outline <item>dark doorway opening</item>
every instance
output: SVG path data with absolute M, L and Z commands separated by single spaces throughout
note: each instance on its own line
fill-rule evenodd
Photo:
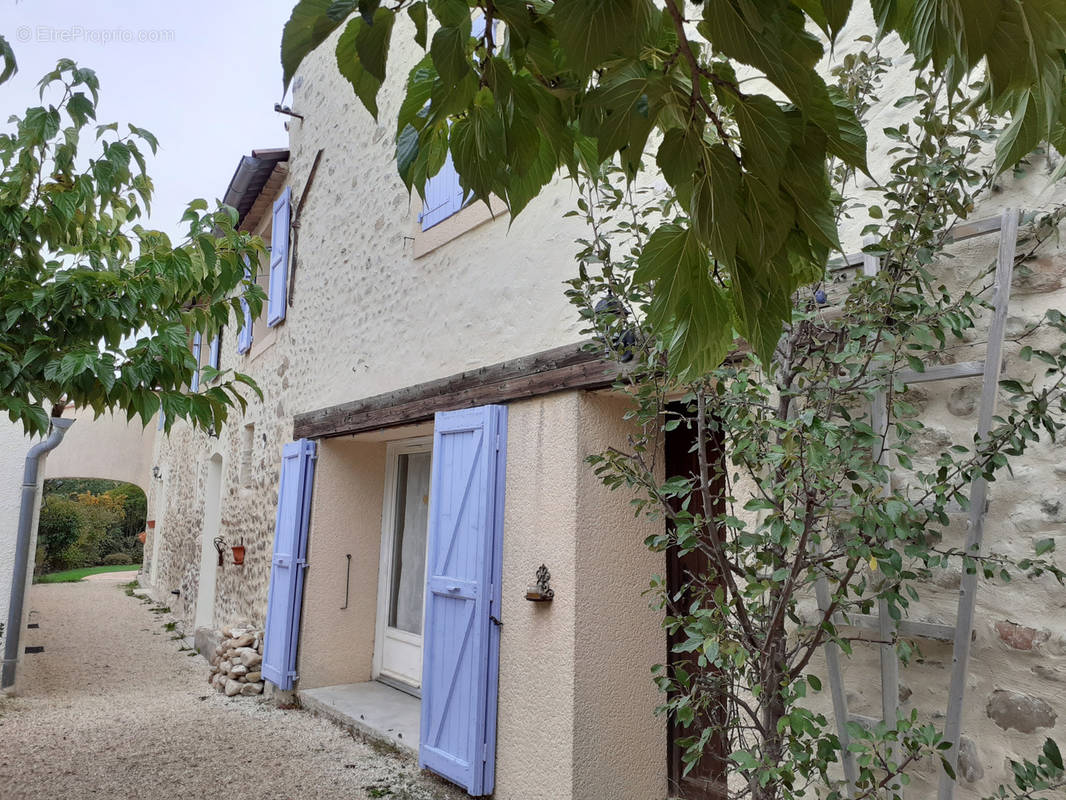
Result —
M 688 728 L 684 728 L 671 718 L 668 723 L 668 779 L 671 796 L 692 800 L 722 800 L 728 796 L 726 791 L 728 744 L 724 735 L 713 735 L 705 748 L 701 759 L 688 774 L 684 776 L 683 747 L 677 741 L 696 734 L 708 725 L 714 724 L 724 716 L 724 705 L 714 704 Z M 683 424 L 665 434 L 665 464 L 667 477 L 700 475 L 696 428 Z M 666 575 L 668 591 L 672 597 L 686 584 L 691 576 L 706 576 L 710 574 L 708 555 L 698 549 L 681 555 L 676 548 L 668 548 L 666 555 Z M 692 512 L 714 517 L 725 513 L 725 478 L 712 481 L 710 494 L 714 508 L 706 510 L 700 493 L 694 494 L 688 507 Z M 691 675 L 708 669 L 699 667 L 695 653 L 673 653 L 674 644 L 684 636 L 679 633 L 667 636 L 667 663 L 670 670 L 682 665 Z M 724 465 L 724 454 L 721 440 L 712 436 L 707 446 L 707 463 Z M 678 603 L 687 607 L 695 598 L 682 595 Z M 679 405 L 670 411 L 684 411 Z

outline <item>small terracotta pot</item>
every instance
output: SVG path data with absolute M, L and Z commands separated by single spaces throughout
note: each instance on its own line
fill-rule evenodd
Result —
M 232 546 L 234 564 L 239 565 L 243 564 L 245 553 L 245 547 L 242 545 Z
M 154 529 L 156 523 L 155 520 L 147 520 L 147 527 L 150 529 Z
M 146 532 L 143 531 L 137 535 L 137 538 L 140 543 L 144 544 L 146 541 Z

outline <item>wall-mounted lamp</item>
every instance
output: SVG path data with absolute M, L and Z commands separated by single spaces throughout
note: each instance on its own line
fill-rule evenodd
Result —
M 213 540 L 214 546 L 218 554 L 218 566 L 224 566 L 224 553 L 226 548 L 224 540 L 220 535 Z
M 158 480 L 162 480 L 162 469 L 158 466 L 152 466 L 152 475 L 154 479 Z
M 536 574 L 536 584 L 527 588 L 525 599 L 535 602 L 551 602 L 554 596 L 554 590 L 550 585 L 550 573 L 545 564 L 542 564 Z

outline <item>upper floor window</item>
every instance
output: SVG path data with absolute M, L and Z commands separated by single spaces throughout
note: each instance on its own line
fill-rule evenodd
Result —
M 423 210 L 420 216 L 421 230 L 424 231 L 457 213 L 468 204 L 471 198 L 463 193 L 450 151 L 448 152 L 444 163 L 439 172 L 427 180 L 425 187 L 425 200 Z M 485 30 L 485 17 L 482 15 L 473 20 L 471 35 L 476 38 L 483 37 Z
M 243 320 L 237 335 L 237 353 L 246 354 L 251 351 L 253 341 L 262 341 L 268 330 L 280 324 L 286 317 L 291 219 L 291 188 L 286 186 L 274 201 L 269 230 L 263 230 L 262 235 L 270 240 L 267 263 L 259 265 L 256 276 L 256 282 L 268 297 L 261 316 L 253 320 L 248 304 L 242 300 Z

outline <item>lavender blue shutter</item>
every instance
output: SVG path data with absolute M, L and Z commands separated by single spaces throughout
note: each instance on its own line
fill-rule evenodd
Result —
M 202 345 L 202 338 L 201 333 L 197 332 L 193 335 L 192 352 L 193 358 L 196 363 L 195 371 L 194 371 L 190 386 L 190 391 L 195 392 L 199 390 L 200 368 L 200 360 Z
M 464 207 L 466 199 L 450 152 L 449 152 L 441 169 L 436 175 L 427 180 L 425 187 L 426 196 L 423 211 L 420 217 L 422 231 L 424 231 L 456 213 Z M 479 38 L 483 36 L 485 29 L 485 16 L 481 15 L 472 20 L 471 37 Z M 492 38 L 495 39 L 495 24 Z
M 280 196 L 274 201 L 271 240 L 267 325 L 273 327 L 285 319 L 287 293 L 288 250 L 289 242 L 291 194 L 291 187 L 286 187 Z
M 506 408 L 499 405 L 436 414 L 432 466 L 425 620 L 423 634 L 423 669 L 419 763 L 463 787 L 473 796 L 491 794 L 494 784 L 497 690 L 499 662 L 499 629 L 491 617 L 499 618 L 506 429 Z
M 248 353 L 251 348 L 253 337 L 253 322 L 249 304 L 242 295 L 240 302 L 243 315 L 243 322 L 237 336 L 237 350 L 238 354 L 243 354 Z M 249 280 L 251 276 L 251 270 L 247 265 L 249 260 L 245 256 L 245 280 Z
M 264 640 L 262 675 L 281 689 L 291 689 L 296 675 L 295 669 L 309 518 L 315 455 L 315 442 L 304 439 L 286 445 L 284 449 L 279 490 L 275 535 Z
M 427 180 L 425 187 L 426 196 L 421 221 L 421 229 L 424 231 L 456 213 L 463 207 L 463 192 L 459 182 L 459 178 L 449 151 L 441 169 L 436 175 Z

